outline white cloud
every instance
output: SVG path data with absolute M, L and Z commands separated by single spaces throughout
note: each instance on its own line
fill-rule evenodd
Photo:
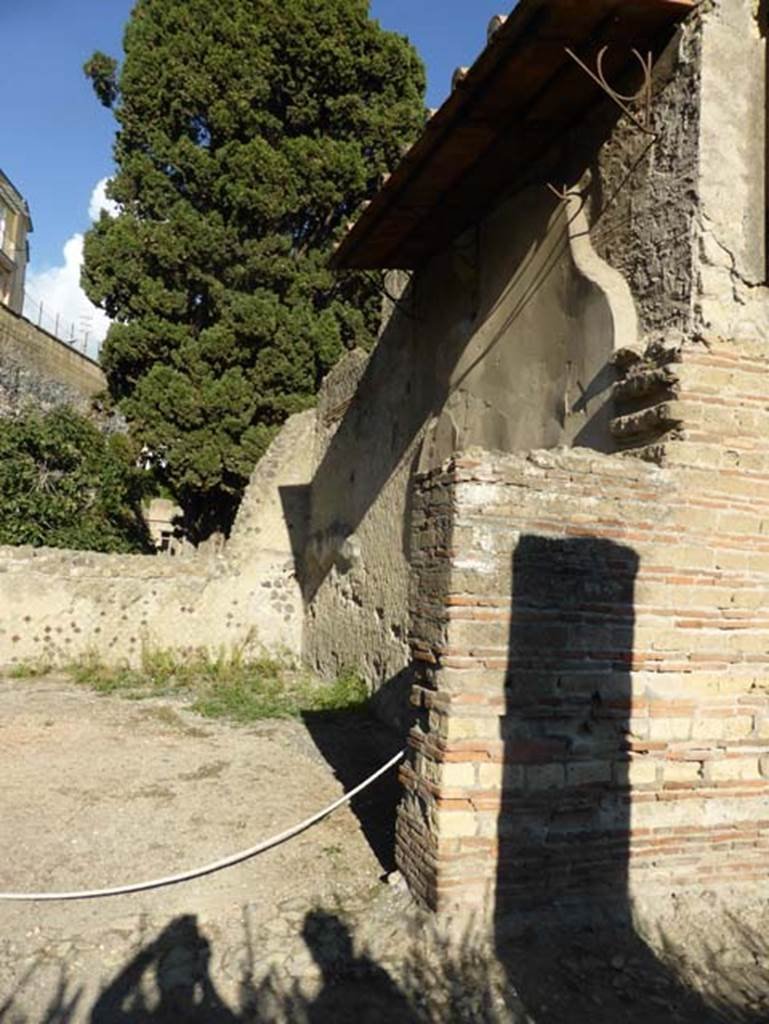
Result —
M 106 196 L 106 188 L 109 178 L 103 178 L 96 185 L 92 193 L 89 204 L 89 216 L 92 221 L 97 221 L 102 210 L 106 212 L 111 216 L 116 216 L 120 208 L 118 204 Z
M 27 270 L 25 314 L 28 318 L 64 340 L 72 341 L 76 347 L 95 357 L 110 325 L 110 320 L 103 311 L 92 304 L 80 287 L 80 275 L 83 262 L 84 235 L 76 232 L 63 246 L 63 263 L 42 271 Z M 90 197 L 88 210 L 91 221 L 96 220 L 102 208 L 113 216 L 118 207 L 105 195 L 107 178 L 97 182 Z

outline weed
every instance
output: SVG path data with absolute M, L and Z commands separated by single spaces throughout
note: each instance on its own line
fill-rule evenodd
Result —
M 51 666 L 43 662 L 20 662 L 13 665 L 5 674 L 12 679 L 31 679 L 40 677 L 48 674 L 51 670 Z
M 135 699 L 159 696 L 178 695 L 190 701 L 191 709 L 208 718 L 226 718 L 243 724 L 258 720 L 296 717 L 307 711 L 343 711 L 361 709 L 369 697 L 365 685 L 353 672 L 345 672 L 332 682 L 325 682 L 272 658 L 247 659 L 241 650 L 213 655 L 205 651 L 198 651 L 184 657 L 171 652 L 145 649 L 139 668 L 105 666 L 97 657 L 86 658 L 68 670 L 75 682 L 88 686 L 103 694 L 117 693 Z
M 238 671 L 226 673 L 210 680 L 193 705 L 194 710 L 208 717 L 226 717 L 242 723 L 267 718 L 288 718 L 295 717 L 306 711 L 335 710 L 351 710 L 362 707 L 367 698 L 366 686 L 358 679 L 347 674 L 329 683 L 314 678 L 305 673 L 284 670 L 279 663 L 267 659 L 239 666 Z

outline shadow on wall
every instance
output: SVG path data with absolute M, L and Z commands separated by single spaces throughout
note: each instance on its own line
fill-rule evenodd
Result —
M 561 442 L 567 415 L 587 416 L 587 404 L 603 397 L 610 382 L 605 367 L 613 349 L 610 338 L 595 378 L 581 382 L 573 407 L 569 407 L 564 366 L 568 366 L 577 314 L 572 312 L 554 330 L 548 320 L 553 303 L 542 300 L 544 286 L 560 290 L 558 306 L 581 306 L 588 286 L 570 264 L 567 276 L 560 272 L 569 248 L 569 224 L 556 199 L 539 185 L 517 201 L 526 215 L 526 229 L 513 232 L 497 227 L 496 249 L 479 242 L 477 273 L 482 276 L 481 301 L 461 259 L 466 238 L 435 259 L 405 291 L 351 394 L 337 412 L 331 408 L 323 428 L 334 433 L 310 484 L 310 527 L 308 549 L 298 552 L 305 600 L 311 601 L 333 565 L 346 557 L 341 549 L 398 471 L 412 478 L 416 469 L 440 463 L 457 449 L 472 443 L 506 450 L 547 446 Z M 540 331 L 514 329 L 522 317 L 536 315 L 546 322 Z M 410 525 L 406 506 L 395 514 L 403 514 L 402 551 L 408 557 Z M 447 403 L 463 391 L 467 402 L 446 413 Z M 605 448 L 586 425 L 582 433 L 596 448 Z M 430 426 L 431 434 L 420 457 L 418 444 Z M 505 342 L 505 365 L 488 363 L 501 353 Z M 542 379 L 541 395 L 531 382 Z M 506 363 L 520 361 L 513 373 Z M 606 427 L 603 411 L 597 418 Z
M 625 912 L 630 832 L 626 746 L 632 697 L 630 667 L 633 649 L 635 593 L 638 557 L 632 549 L 601 538 L 585 537 L 566 539 L 521 535 L 512 558 L 512 611 L 503 725 L 506 764 L 499 829 L 500 847 L 496 888 L 496 913 L 547 903 L 613 902 Z
M 526 1005 L 539 1024 L 555 1024 L 591 1013 L 593 1020 L 681 1020 L 714 1021 L 727 1019 L 709 1008 L 663 964 L 634 930 L 628 885 L 631 837 L 628 744 L 632 703 L 631 670 L 634 645 L 635 585 L 639 559 L 634 550 L 602 538 L 558 539 L 523 534 L 513 556 L 512 618 L 503 738 L 505 743 L 505 765 L 500 818 L 495 913 L 498 954 Z M 538 928 L 527 936 L 525 957 L 517 956 L 507 937 L 513 915 L 537 910 Z M 589 980 L 608 968 L 613 975 L 607 994 Z

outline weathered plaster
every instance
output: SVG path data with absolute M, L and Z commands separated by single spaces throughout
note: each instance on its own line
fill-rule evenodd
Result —
M 769 305 L 766 286 L 767 102 L 765 12 L 755 0 L 706 0 L 688 19 L 655 66 L 652 112 L 655 138 L 646 137 L 626 118 L 619 119 L 595 157 L 591 207 L 592 236 L 598 252 L 627 279 L 638 310 L 642 333 L 651 338 L 675 330 L 711 339 L 729 337 L 737 341 L 765 337 L 769 331 Z M 607 107 L 593 115 L 593 132 L 599 132 L 612 112 Z M 589 138 L 592 133 L 581 126 L 577 137 Z M 584 151 L 585 142 L 573 146 L 577 153 Z
M 639 320 L 632 293 L 624 276 L 598 255 L 592 241 L 589 218 L 583 196 L 589 190 L 591 175 L 586 174 L 576 193 L 568 197 L 566 209 L 572 255 L 576 268 L 584 278 L 595 286 L 595 300 L 587 310 L 587 318 L 595 318 L 595 324 L 588 327 L 588 334 L 612 334 L 615 352 L 623 348 L 636 348 L 640 341 Z M 611 320 L 611 325 L 607 326 L 605 319 L 607 313 Z
M 710 0 L 702 8 L 702 62 L 699 177 L 697 189 L 700 199 L 696 229 L 696 257 L 698 293 L 695 304 L 696 328 L 708 337 L 730 337 L 736 340 L 766 338 L 769 328 L 769 294 L 766 287 L 766 183 L 767 123 L 766 40 L 758 21 L 756 4 L 748 0 Z
M 592 249 L 581 210 L 569 210 L 539 185 L 501 204 L 488 218 L 414 276 L 385 325 L 370 360 L 356 353 L 337 367 L 325 383 L 319 399 L 316 466 L 310 491 L 309 543 L 302 573 L 308 612 L 304 650 L 312 666 L 331 675 L 343 664 L 357 664 L 375 687 L 402 682 L 409 661 L 410 495 L 412 475 L 438 465 L 460 446 L 473 444 L 509 451 L 568 443 L 612 451 L 610 391 L 615 377 L 609 362 L 617 346 L 635 343 L 637 331 L 632 298 L 620 278 Z
M 697 212 L 700 100 L 701 38 L 697 16 L 693 15 L 680 29 L 655 64 L 653 78 L 652 126 L 655 137 L 644 134 L 627 117 L 618 118 L 613 104 L 604 104 L 576 133 L 571 145 L 579 156 L 575 177 L 580 176 L 579 161 L 586 160 L 593 171 L 591 195 L 591 233 L 597 252 L 624 276 L 633 295 L 643 335 L 675 329 L 691 329 L 695 276 L 693 242 Z M 589 154 L 590 140 L 604 135 L 607 142 Z M 622 92 L 639 85 L 638 80 L 616 84 Z
M 221 553 L 175 558 L 164 556 L 123 556 L 21 547 L 0 547 L 0 666 L 21 662 L 68 662 L 83 656 L 95 656 L 108 663 L 138 662 L 145 648 L 184 652 L 195 650 L 263 652 L 301 656 L 304 612 L 293 556 L 298 534 L 304 529 L 301 505 L 297 507 L 291 496 L 307 484 L 312 447 L 314 413 L 292 417 L 253 474 L 229 543 Z

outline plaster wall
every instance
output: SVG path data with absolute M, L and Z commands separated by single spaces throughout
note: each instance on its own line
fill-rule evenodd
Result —
M 600 104 L 573 133 L 529 171 L 528 184 L 414 276 L 386 324 L 376 350 L 354 382 L 346 369 L 332 375 L 320 403 L 344 412 L 319 418 L 317 466 L 310 495 L 309 550 L 304 579 L 308 613 L 305 651 L 318 670 L 331 674 L 342 660 L 361 665 L 374 686 L 405 677 L 410 547 L 410 484 L 415 471 L 427 472 L 465 446 L 512 452 L 565 445 L 610 452 L 634 445 L 640 432 L 651 438 L 668 411 L 664 405 L 637 416 L 650 402 L 670 398 L 663 385 L 657 394 L 636 394 L 631 385 L 620 407 L 639 421 L 615 423 L 613 358 L 621 348 L 643 351 L 645 342 L 695 333 L 703 279 L 700 238 L 707 161 L 719 160 L 718 153 L 702 157 L 709 112 L 702 112 L 719 57 L 713 56 L 729 5 L 737 45 L 751 0 L 725 0 L 693 15 L 657 57 L 653 74 L 652 138 L 607 102 Z M 756 87 L 754 58 L 762 46 L 752 22 L 750 60 L 740 90 Z M 570 182 L 573 194 L 568 203 L 558 203 L 545 184 Z M 743 239 L 754 263 L 761 244 Z M 630 91 L 640 83 L 631 76 L 617 87 Z
M 143 649 L 152 648 L 187 653 L 194 650 L 229 651 L 238 648 L 253 654 L 266 651 L 300 657 L 304 615 L 293 555 L 294 530 L 303 527 L 300 515 L 285 517 L 281 491 L 306 484 L 309 475 L 314 413 L 293 417 L 254 471 L 229 543 L 220 554 L 199 553 L 189 557 L 121 556 L 25 547 L 0 547 L 0 666 L 24 662 L 67 663 L 84 656 L 96 656 L 107 663 L 139 663 Z
M 697 187 L 700 201 L 695 228 L 697 287 L 695 302 L 695 328 L 706 336 L 748 340 L 765 339 L 769 330 L 769 293 L 766 288 L 767 148 L 767 100 L 766 5 L 755 0 L 711 0 L 702 7 L 702 64 L 699 177 Z

